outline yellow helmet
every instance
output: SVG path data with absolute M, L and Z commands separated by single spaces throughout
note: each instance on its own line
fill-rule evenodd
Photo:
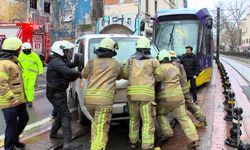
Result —
M 111 38 L 107 37 L 103 39 L 102 40 L 100 43 L 99 48 L 103 48 L 108 49 L 114 51 L 116 50 L 114 49 L 118 49 L 118 47 L 117 43 L 114 42 Z
M 10 37 L 6 39 L 5 39 L 2 45 L 2 49 L 8 51 L 18 51 L 22 44 L 22 42 L 19 38 L 15 37 Z
M 151 42 L 148 38 L 144 37 L 140 37 L 137 42 L 136 44 L 136 48 L 149 49 L 150 51 L 151 47 Z
M 158 56 L 158 60 L 161 61 L 165 60 L 164 59 L 164 58 L 168 58 L 170 62 L 171 58 L 171 53 L 170 55 L 169 51 L 163 49 L 163 50 L 160 51 Z

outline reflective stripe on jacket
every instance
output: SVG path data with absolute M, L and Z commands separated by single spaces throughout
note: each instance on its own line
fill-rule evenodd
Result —
M 172 63 L 178 68 L 181 74 L 181 81 L 180 82 L 183 93 L 184 94 L 189 92 L 189 89 L 187 79 L 186 73 L 184 67 L 181 63 L 177 61 L 173 61 Z
M 27 55 L 22 52 L 20 54 L 18 57 L 18 59 L 20 63 L 23 70 L 22 69 L 23 73 L 23 76 L 27 77 L 31 77 L 32 79 L 32 77 L 37 75 L 38 74 L 43 74 L 43 65 L 38 55 L 32 51 L 31 54 Z
M 170 63 L 163 63 L 161 65 L 165 74 L 165 78 L 163 82 L 161 82 L 161 87 L 159 91 L 157 91 L 157 99 L 161 101 L 167 101 L 165 102 L 172 101 L 183 101 L 184 99 L 184 98 L 181 87 L 180 83 L 181 77 L 181 75 L 179 70 L 177 67 Z
M 23 88 L 23 84 L 21 75 L 21 71 L 18 66 L 18 65 L 13 62 L 9 60 L 0 60 L 0 109 L 6 108 L 10 107 L 12 99 L 13 100 L 18 100 L 22 103 L 26 102 L 24 93 Z
M 128 60 L 128 62 L 124 65 L 123 70 L 123 74 L 124 78 L 129 80 L 128 92 L 129 98 L 130 100 L 135 101 L 153 101 L 155 98 L 155 89 L 154 91 L 155 84 L 155 80 L 160 81 L 164 79 L 164 74 L 162 69 L 157 59 L 153 58 L 140 60 L 133 58 L 132 58 Z
M 86 89 L 84 92 L 85 103 L 88 104 L 104 105 L 108 105 L 113 104 L 115 94 L 116 86 L 116 80 L 121 78 L 121 73 L 122 73 L 120 64 L 114 59 L 112 58 L 95 58 L 95 59 L 89 62 L 88 63 L 82 72 L 82 76 L 89 81 Z

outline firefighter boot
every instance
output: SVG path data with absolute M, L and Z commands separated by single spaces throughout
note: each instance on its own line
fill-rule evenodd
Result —
M 80 150 L 82 148 L 82 144 L 74 142 L 69 142 L 71 143 L 67 143 L 63 144 L 63 149 L 68 150 L 75 150 L 79 149 Z
M 188 148 L 193 149 L 194 149 L 199 146 L 200 142 L 200 140 L 196 140 L 198 141 L 194 141 L 188 144 Z
M 195 127 L 198 128 L 202 128 L 207 126 L 207 124 L 206 120 L 196 123 L 194 123 Z
M 130 143 L 131 150 L 132 149 L 136 149 L 140 146 L 140 142 L 136 142 L 138 143 Z

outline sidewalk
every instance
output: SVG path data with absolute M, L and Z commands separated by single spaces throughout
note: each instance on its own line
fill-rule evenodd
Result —
M 201 140 L 200 146 L 196 149 L 201 150 L 236 150 L 236 148 L 232 148 L 224 144 L 224 140 L 231 134 L 229 132 L 232 126 L 232 122 L 227 122 L 223 119 L 225 115 L 223 103 L 224 99 L 224 95 L 222 93 L 223 90 L 219 72 L 215 63 L 211 82 L 200 88 L 198 95 L 199 104 L 203 110 L 207 117 L 208 127 L 201 129 L 203 128 L 197 130 Z M 162 149 L 164 150 L 168 149 L 169 150 L 186 150 L 187 140 L 179 124 L 174 129 L 175 136 L 166 143 Z M 233 89 L 236 94 L 237 103 L 243 103 L 242 99 L 239 99 L 239 97 L 244 97 L 244 93 L 239 90 L 236 90 L 236 88 L 243 90 L 239 85 L 239 83 L 234 81 L 240 80 L 238 82 L 243 83 L 241 75 L 236 75 L 237 73 L 235 70 L 233 75 L 232 70 L 228 65 L 225 65 L 226 69 L 230 75 L 230 80 L 232 84 Z M 246 129 L 250 130 L 247 117 L 250 112 L 250 107 L 248 107 L 249 102 L 245 105 L 247 99 L 244 100 L 244 106 L 239 105 L 244 108 L 244 118 L 242 130 L 241 140 L 249 142 L 249 135 L 246 131 Z M 194 122 L 196 121 L 192 116 Z M 228 71 L 229 69 L 231 72 Z

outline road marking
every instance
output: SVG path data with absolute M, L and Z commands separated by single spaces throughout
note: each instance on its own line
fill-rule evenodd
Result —
M 49 122 L 50 121 L 53 119 L 50 117 L 48 117 L 40 121 L 30 124 L 25 127 L 24 131 L 30 130 L 37 127 Z M 4 144 L 4 134 L 2 135 L 0 135 L 0 146 L 1 148 Z M 22 133 L 21 136 L 23 136 Z
M 35 94 L 41 93 L 45 91 L 44 88 L 43 90 L 35 91 Z

